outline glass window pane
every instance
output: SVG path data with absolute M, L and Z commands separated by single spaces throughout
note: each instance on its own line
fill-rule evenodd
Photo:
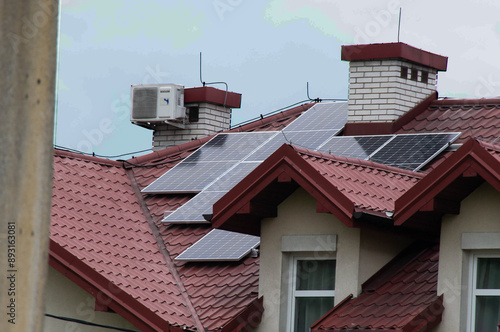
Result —
M 297 269 L 296 290 L 335 290 L 335 274 L 336 264 L 335 260 L 297 260 Z
M 295 305 L 294 332 L 308 332 L 311 325 L 329 311 L 334 305 L 334 297 L 304 297 L 302 298 L 296 298 Z
M 498 328 L 497 326 L 500 322 L 500 297 L 486 296 L 477 296 L 476 299 L 475 332 L 497 332 Z
M 500 289 L 500 258 L 478 258 L 477 265 L 477 278 L 476 289 Z

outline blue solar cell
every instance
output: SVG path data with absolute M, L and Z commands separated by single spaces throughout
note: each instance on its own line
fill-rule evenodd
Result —
M 184 163 L 180 163 L 163 175 L 150 185 L 143 190 L 144 193 L 194 193 L 202 191 L 203 189 L 230 168 L 236 164 L 233 161 L 225 162 Z
M 397 135 L 373 154 L 370 158 L 372 161 L 415 171 L 420 169 L 437 155 L 445 149 L 460 136 L 460 133 L 436 133 L 432 134 L 411 134 Z
M 216 229 L 214 229 L 174 259 L 176 260 L 185 261 L 239 261 L 250 253 L 252 249 L 256 248 L 260 243 L 260 237 Z
M 382 135 L 378 136 L 335 136 L 330 139 L 318 149 L 318 151 L 338 156 L 351 157 L 349 158 L 367 159 L 374 152 L 393 137 L 395 135 Z
M 162 220 L 163 222 L 176 223 L 210 223 L 202 216 L 205 214 L 212 214 L 213 212 L 212 207 L 215 202 L 223 196 L 227 192 L 221 191 L 202 191 L 195 196 L 190 200 L 175 211 L 173 212 Z
M 306 148 L 310 150 L 315 150 L 331 137 L 337 133 L 337 130 L 321 130 L 317 131 L 304 131 L 280 132 L 261 147 L 244 160 L 247 161 L 263 161 L 284 144 L 291 144 L 297 146 Z
M 180 163 L 159 178 L 141 191 L 145 193 L 185 193 L 200 192 L 209 184 L 252 152 L 259 147 L 277 133 L 274 132 L 252 132 L 248 133 L 232 133 L 220 134 L 216 136 Z

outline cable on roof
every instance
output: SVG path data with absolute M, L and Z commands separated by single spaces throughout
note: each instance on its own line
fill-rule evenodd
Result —
M 124 156 L 131 155 L 144 152 L 151 151 L 151 148 L 138 151 L 131 152 L 118 155 L 104 155 L 96 154 L 95 152 L 89 153 L 78 150 L 71 148 L 65 147 L 58 145 L 53 145 L 53 147 L 58 149 L 76 153 L 84 155 L 97 157 L 104 158 L 116 158 Z
M 66 317 L 53 315 L 49 314 L 46 313 L 45 316 L 48 317 L 61 320 L 75 323 L 85 325 L 115 330 L 119 331 L 132 332 L 139 332 L 141 331 L 122 328 L 116 327 L 100 324 L 90 322 L 73 318 Z
M 140 167 L 144 168 L 153 167 L 159 166 L 175 162 L 181 161 L 186 158 L 179 158 L 177 159 L 171 160 L 153 164 L 142 165 L 133 163 L 126 160 L 115 160 L 117 161 L 128 164 L 134 167 Z

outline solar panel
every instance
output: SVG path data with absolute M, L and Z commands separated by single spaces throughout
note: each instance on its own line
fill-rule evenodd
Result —
M 416 171 L 420 169 L 437 155 L 445 149 L 454 141 L 459 137 L 460 133 L 436 133 L 432 134 L 409 134 L 397 135 L 373 154 L 370 158 L 373 161 L 405 169 Z
M 227 192 L 237 184 L 260 164 L 259 162 L 243 162 L 238 164 L 218 179 L 204 190 L 208 192 L 215 191 L 222 191 Z
M 251 152 L 257 148 L 270 138 L 276 134 L 275 132 L 243 132 L 241 133 L 232 133 L 218 134 L 212 139 L 195 152 L 185 159 L 183 162 L 192 163 L 215 161 L 233 161 L 237 162 L 241 160 Z
M 214 229 L 174 259 L 176 260 L 189 261 L 239 261 L 247 255 L 260 244 L 260 237 L 216 229 Z
M 203 146 L 141 191 L 145 193 L 187 193 L 200 192 L 209 184 L 241 160 L 276 134 L 275 132 L 253 132 L 249 133 L 234 133 L 218 134 Z
M 321 130 L 317 131 L 307 131 L 279 132 L 279 134 L 268 141 L 261 147 L 244 160 L 246 161 L 263 161 L 281 146 L 285 143 L 314 150 L 320 146 L 332 136 L 337 134 L 337 130 Z
M 341 130 L 347 121 L 347 102 L 329 102 L 327 103 L 317 103 L 285 128 L 285 133 L 292 131 L 303 131 L 326 130 L 332 129 Z
M 215 179 L 222 175 L 227 170 L 234 166 L 235 162 L 228 161 L 230 162 L 216 162 L 194 163 L 180 163 L 163 175 L 142 191 L 146 193 L 196 193 L 201 191 Z
M 190 223 L 200 224 L 201 223 L 211 223 L 205 220 L 203 214 L 213 214 L 212 208 L 213 204 L 223 196 L 227 192 L 223 191 L 202 191 L 195 196 L 190 200 L 175 211 L 170 214 L 162 220 L 164 222 L 185 224 Z
M 349 158 L 367 159 L 373 153 L 389 140 L 395 136 L 393 135 L 382 135 L 378 136 L 337 136 L 333 137 L 323 144 L 318 150 L 318 151 L 338 156 L 351 157 Z

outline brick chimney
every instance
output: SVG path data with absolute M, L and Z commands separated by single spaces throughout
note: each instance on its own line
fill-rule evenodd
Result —
M 205 87 L 184 88 L 184 105 L 186 108 L 186 115 L 183 128 L 169 124 L 158 124 L 153 129 L 153 151 L 155 151 L 207 136 L 230 128 L 232 108 L 239 108 L 241 105 L 241 94 L 222 90 L 211 87 L 203 86 Z
M 342 46 L 341 59 L 350 62 L 349 69 L 350 76 L 349 85 L 348 118 L 348 124 L 361 123 L 384 123 L 393 122 L 424 100 L 436 91 L 438 71 L 446 71 L 447 65 L 447 57 L 428 52 L 403 43 L 384 43 L 382 44 L 374 44 Z

